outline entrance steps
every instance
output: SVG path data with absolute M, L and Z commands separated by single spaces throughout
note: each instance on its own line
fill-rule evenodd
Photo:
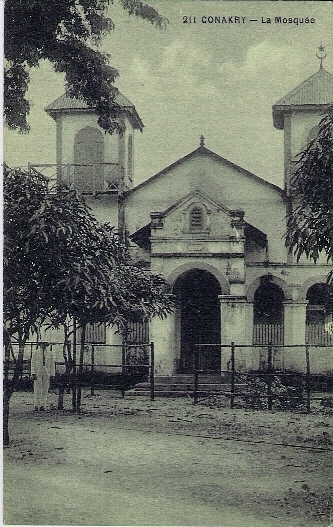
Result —
M 156 396 L 170 396 L 174 397 L 181 396 L 192 395 L 194 390 L 194 374 L 177 374 L 179 375 L 167 376 L 156 376 L 154 380 L 154 390 Z M 203 374 L 199 376 L 198 392 L 210 393 L 230 392 L 230 384 L 225 377 L 218 374 L 207 375 Z M 136 395 L 149 396 L 150 392 L 150 382 L 138 383 L 133 389 L 128 391 L 129 394 Z

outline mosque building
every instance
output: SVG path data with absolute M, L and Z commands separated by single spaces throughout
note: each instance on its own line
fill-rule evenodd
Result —
M 143 124 L 133 104 L 120 93 L 116 101 L 122 109 L 119 119 L 125 126 L 125 133 L 108 135 L 98 127 L 96 113 L 83 102 L 63 95 L 47 106 L 45 111 L 56 121 L 57 178 L 81 190 L 98 219 L 116 225 L 130 240 L 133 259 L 146 269 L 165 277 L 177 300 L 175 312 L 164 320 L 154 319 L 147 326 L 133 327 L 133 338 L 155 342 L 155 374 L 163 376 L 174 376 L 193 372 L 193 351 L 196 343 L 211 344 L 203 347 L 200 362 L 202 368 L 218 372 L 227 368 L 230 350 L 219 345 L 244 344 L 237 357 L 239 367 L 246 370 L 260 367 L 261 346 L 270 343 L 276 347 L 275 360 L 277 366 L 293 369 L 304 369 L 304 352 L 291 346 L 309 343 L 313 347 L 312 368 L 315 372 L 332 370 L 332 334 L 329 330 L 332 319 L 333 305 L 325 280 L 330 268 L 325 257 L 315 264 L 303 256 L 298 262 L 285 248 L 286 217 L 291 198 L 290 183 L 296 156 L 316 135 L 319 123 L 333 100 L 333 75 L 324 69 L 321 58 L 319 70 L 274 104 L 272 109 L 273 125 L 284 135 L 284 185 L 283 189 L 238 166 L 209 149 L 202 136 L 197 148 L 142 183 L 136 184 L 134 164 L 135 132 L 143 130 Z M 90 342 L 102 345 L 118 342 L 120 337 L 100 326 L 90 328 L 88 333 Z

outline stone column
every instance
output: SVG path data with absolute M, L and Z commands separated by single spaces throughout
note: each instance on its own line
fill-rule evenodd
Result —
M 155 374 L 168 376 L 174 374 L 176 353 L 174 334 L 175 322 L 175 318 L 173 314 L 170 314 L 162 320 L 157 317 L 153 318 L 150 324 L 150 341 L 154 342 L 155 358 Z
M 247 344 L 246 317 L 246 298 L 243 296 L 221 295 L 219 297 L 221 304 L 221 345 L 230 345 L 232 341 L 236 344 Z M 246 352 L 245 348 L 236 349 L 235 353 L 236 361 L 236 367 L 238 370 L 245 361 Z M 221 369 L 225 370 L 230 357 L 230 347 L 226 348 L 221 348 Z
M 291 368 L 304 371 L 305 367 L 305 347 L 289 348 L 288 350 L 288 345 L 305 345 L 306 315 L 306 311 L 307 301 L 299 302 L 289 300 L 284 302 L 283 301 L 284 309 L 284 342 L 285 346 L 284 367 L 288 369 Z

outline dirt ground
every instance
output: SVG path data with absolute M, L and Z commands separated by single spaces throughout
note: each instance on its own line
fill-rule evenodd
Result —
M 37 525 L 184 526 L 255 527 L 330 527 L 333 518 L 332 482 L 332 409 L 317 405 L 310 415 L 298 413 L 253 411 L 242 409 L 230 410 L 226 401 L 213 399 L 203 401 L 195 406 L 189 398 L 168 399 L 159 398 L 152 402 L 147 398 L 127 395 L 123 401 L 116 392 L 100 392 L 93 398 L 86 392 L 83 400 L 82 413 L 74 416 L 70 411 L 70 395 L 64 398 L 68 410 L 60 411 L 53 408 L 45 412 L 33 412 L 33 397 L 31 393 L 14 393 L 11 402 L 10 429 L 11 445 L 4 450 L 4 524 Z M 56 406 L 56 394 L 50 394 L 50 403 Z

